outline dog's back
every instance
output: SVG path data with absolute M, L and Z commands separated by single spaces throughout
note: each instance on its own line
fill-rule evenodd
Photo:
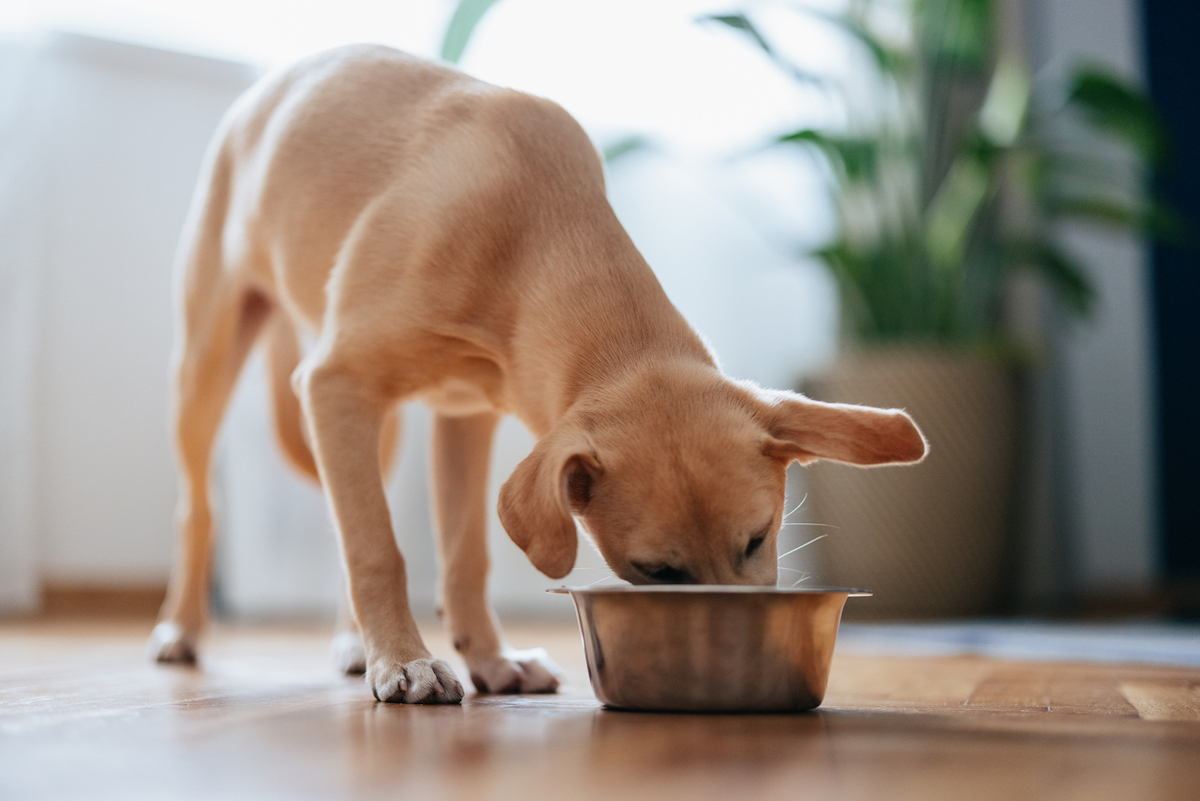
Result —
M 219 139 L 216 168 L 233 164 L 221 220 L 224 263 L 278 296 L 290 312 L 317 330 L 321 326 L 331 270 L 371 204 L 388 203 L 396 232 L 390 243 L 404 250 L 465 247 L 507 242 L 521 210 L 541 206 L 540 212 L 564 206 L 562 195 L 593 194 L 592 202 L 604 201 L 601 164 L 584 132 L 554 103 L 475 80 L 453 70 L 382 46 L 351 46 L 317 55 L 259 83 L 231 109 Z M 460 269 L 494 260 L 447 252 L 440 260 Z M 211 180 L 212 192 L 222 191 L 226 181 Z M 484 231 L 502 221 L 511 231 Z M 431 242 L 438 234 L 451 241 Z

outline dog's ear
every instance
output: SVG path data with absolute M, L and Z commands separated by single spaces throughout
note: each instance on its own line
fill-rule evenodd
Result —
M 577 533 L 572 511 L 582 512 L 590 499 L 592 481 L 602 472 L 594 450 L 584 434 L 578 428 L 566 427 L 549 433 L 518 466 L 501 488 L 498 506 L 499 517 L 510 538 L 522 549 L 535 567 L 551 578 L 562 578 L 574 567 L 577 548 Z
M 772 457 L 804 463 L 824 459 L 862 466 L 920 462 L 926 454 L 927 444 L 923 435 L 909 416 L 904 411 L 815 401 L 793 392 L 772 391 L 764 393 L 767 404 L 767 436 L 763 452 Z

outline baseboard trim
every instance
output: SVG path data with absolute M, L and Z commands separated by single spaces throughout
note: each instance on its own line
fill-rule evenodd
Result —
M 155 618 L 166 595 L 166 584 L 139 584 L 101 585 L 49 582 L 42 585 L 40 615 L 44 617 L 99 618 Z

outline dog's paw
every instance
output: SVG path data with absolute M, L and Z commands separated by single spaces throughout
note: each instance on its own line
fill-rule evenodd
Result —
M 549 657 L 544 649 L 536 648 L 527 650 L 517 650 L 507 649 L 500 655 L 491 659 L 471 665 L 470 672 L 472 682 L 480 693 L 554 693 L 561 682 L 562 671 Z
M 196 661 L 196 645 L 195 636 L 176 623 L 162 622 L 156 625 L 147 644 L 148 655 L 158 663 L 193 665 Z
M 395 703 L 426 704 L 461 704 L 464 691 L 453 670 L 444 660 L 432 658 L 425 658 L 404 663 L 388 660 L 376 660 L 367 669 L 367 680 L 377 700 Z
M 360 633 L 349 631 L 343 631 L 336 634 L 331 643 L 330 649 L 336 668 L 345 675 L 360 675 L 365 673 L 367 668 L 365 646 Z

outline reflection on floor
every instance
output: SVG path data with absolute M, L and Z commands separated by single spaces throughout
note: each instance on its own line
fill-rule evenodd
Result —
M 556 625 L 513 627 L 509 636 L 517 647 L 544 645 L 566 670 L 568 682 L 556 697 L 469 697 L 460 708 L 377 705 L 360 680 L 338 678 L 328 666 L 327 631 L 308 628 L 219 627 L 210 639 L 201 669 L 162 669 L 146 662 L 142 649 L 149 622 L 58 621 L 0 624 L 0 798 L 401 798 L 768 799 L 772 798 L 1003 799 L 1200 799 L 1200 670 L 1194 667 L 1014 661 L 982 656 L 871 655 L 902 636 L 902 629 L 847 629 L 823 708 L 816 713 L 771 716 L 638 714 L 600 709 L 590 690 L 575 629 Z M 437 626 L 430 626 L 427 637 L 436 654 L 452 652 Z

